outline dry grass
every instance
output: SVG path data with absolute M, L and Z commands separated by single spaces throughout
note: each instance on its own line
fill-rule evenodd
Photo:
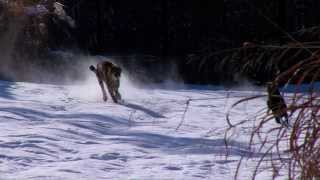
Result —
M 255 119 L 253 127 L 251 119 L 245 120 L 233 124 L 229 112 L 227 116 L 227 120 L 229 127 L 225 137 L 227 142 L 229 133 L 233 128 L 243 126 L 252 126 L 253 129 L 249 143 L 250 148 L 258 148 L 258 152 L 262 153 L 256 165 L 251 179 L 256 179 L 259 172 L 266 168 L 265 165 L 267 162 L 267 169 L 272 169 L 274 179 L 280 175 L 285 176 L 289 179 L 307 179 L 305 180 L 320 178 L 320 88 L 316 83 L 320 74 L 320 58 L 318 50 L 313 49 L 311 54 L 298 62 L 282 73 L 273 80 L 285 85 L 294 84 L 295 88 L 293 93 L 287 94 L 287 111 L 289 116 L 291 127 L 289 128 L 274 123 L 274 119 L 267 109 L 263 109 L 258 113 L 261 115 L 259 119 Z M 280 50 L 273 59 L 278 61 L 284 57 L 286 53 L 291 55 L 285 57 L 299 56 L 304 50 L 297 50 L 293 56 L 287 46 L 280 54 Z M 261 95 L 240 100 L 234 104 L 232 108 L 244 102 L 261 97 Z M 234 179 L 238 179 L 238 173 L 241 172 L 241 165 L 244 159 L 242 158 L 238 165 L 237 171 Z M 302 85 L 307 82 L 307 88 L 301 91 Z
M 289 43 L 285 45 L 267 45 L 257 44 L 253 46 L 247 47 L 244 46 L 239 48 L 217 51 L 200 53 L 196 55 L 190 56 L 187 63 L 194 64 L 194 67 L 198 68 L 198 72 L 204 73 L 208 73 L 208 77 L 213 75 L 221 81 L 229 80 L 235 82 L 237 77 L 241 76 L 260 83 L 271 81 L 277 76 L 279 72 L 284 72 L 289 68 L 300 62 L 308 59 L 312 56 L 319 54 L 320 42 L 306 42 L 304 43 Z

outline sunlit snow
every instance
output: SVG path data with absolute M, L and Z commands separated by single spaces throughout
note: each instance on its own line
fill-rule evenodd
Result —
M 124 104 L 114 104 L 110 97 L 107 103 L 103 103 L 98 84 L 94 78 L 90 78 L 86 81 L 77 85 L 52 85 L 17 82 L 0 81 L 0 128 L 0 179 L 130 179 L 232 179 L 239 159 L 242 155 L 248 158 L 240 175 L 241 179 L 248 179 L 254 167 L 255 158 L 259 158 L 259 153 L 252 152 L 247 146 L 250 129 L 237 129 L 231 137 L 229 157 L 225 156 L 227 151 L 225 147 L 224 134 L 227 127 L 226 114 L 233 102 L 245 97 L 265 93 L 260 90 L 229 90 L 219 87 L 184 87 L 164 89 L 160 85 L 147 88 L 135 87 L 127 79 L 122 79 L 121 92 L 124 98 Z M 254 101 L 240 105 L 233 110 L 232 118 L 243 119 L 253 116 L 255 112 L 265 107 L 265 99 L 259 99 Z M 270 179 L 268 172 L 263 172 L 260 179 Z

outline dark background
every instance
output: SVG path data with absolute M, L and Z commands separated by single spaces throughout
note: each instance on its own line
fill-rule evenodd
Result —
M 214 48 L 224 48 L 237 47 L 241 46 L 244 41 L 255 41 L 259 42 L 266 41 L 279 41 L 286 36 L 282 31 L 289 32 L 295 32 L 302 28 L 306 28 L 318 25 L 320 20 L 320 2 L 316 0 L 205 0 L 155 0 L 151 1 L 147 0 L 132 1 L 128 0 L 70 0 L 64 2 L 69 13 L 75 20 L 77 25 L 78 43 L 81 49 L 85 49 L 93 53 L 113 52 L 118 53 L 135 53 L 150 54 L 160 56 L 182 56 L 202 50 L 209 47 Z
M 18 36 L 13 53 L 13 61 L 26 62 L 20 69 L 24 69 L 30 62 L 50 69 L 54 69 L 62 74 L 67 60 L 63 61 L 61 66 L 61 57 L 55 57 L 49 52 L 64 51 L 70 51 L 87 55 L 100 55 L 112 57 L 132 74 L 141 74 L 140 77 L 146 76 L 151 77 L 156 81 L 161 81 L 161 77 L 156 77 L 155 74 L 166 75 L 168 70 L 174 67 L 181 79 L 188 83 L 214 84 L 224 82 L 233 83 L 243 76 L 259 82 L 272 80 L 277 70 L 283 71 L 294 63 L 284 64 L 279 60 L 276 65 L 270 65 L 272 70 L 258 69 L 255 62 L 244 74 L 236 67 L 242 65 L 249 60 L 263 60 L 264 64 L 259 64 L 260 68 L 267 65 L 274 53 L 268 49 L 239 50 L 246 41 L 261 45 L 281 46 L 299 42 L 318 42 L 320 38 L 320 31 L 318 27 L 320 20 L 320 0 L 314 0 L 139 0 L 135 1 L 129 0 L 60 0 L 67 12 L 75 21 L 75 27 L 71 27 L 65 22 L 49 13 L 43 17 L 37 16 L 28 17 L 24 26 Z M 39 22 L 45 22 L 48 28 L 48 37 L 39 37 L 38 26 Z M 41 1 L 30 0 L 24 4 L 28 6 L 43 2 L 47 3 L 54 0 Z M 0 34 L 7 26 L 3 17 L 0 23 Z M 285 57 L 292 55 L 295 62 L 299 61 L 294 49 Z M 0 8 L 1 14 L 5 14 L 5 8 Z M 304 51 L 299 57 L 306 57 Z M 36 39 L 39 43 L 34 43 Z M 261 59 L 261 54 L 265 54 Z

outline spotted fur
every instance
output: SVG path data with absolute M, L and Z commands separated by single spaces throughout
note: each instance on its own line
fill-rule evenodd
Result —
M 108 89 L 110 95 L 113 101 L 113 102 L 118 103 L 120 99 L 121 101 L 121 96 L 119 92 L 120 81 L 121 71 L 122 71 L 120 67 L 112 63 L 107 61 L 104 61 L 97 64 L 97 68 L 92 65 L 88 68 L 95 73 L 101 89 L 104 101 L 107 101 L 107 95 L 106 91 L 104 87 L 104 83 L 105 83 Z
M 282 124 L 288 125 L 288 121 L 287 106 L 283 97 L 281 96 L 277 83 L 269 83 L 267 84 L 267 88 L 268 98 L 267 103 L 269 111 L 272 111 L 272 113 L 274 116 L 277 123 Z M 284 118 L 284 122 L 283 123 L 282 118 Z

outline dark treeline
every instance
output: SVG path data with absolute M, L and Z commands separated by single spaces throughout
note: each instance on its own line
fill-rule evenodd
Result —
M 80 48 L 94 54 L 114 53 L 119 54 L 147 54 L 162 57 L 162 61 L 168 57 L 174 57 L 179 69 L 183 77 L 187 82 L 198 83 L 216 83 L 226 79 L 233 81 L 234 77 L 230 78 L 220 74 L 221 70 L 215 72 L 216 59 L 222 61 L 224 57 L 212 57 L 206 61 L 202 60 L 209 57 L 211 53 L 226 49 L 242 47 L 245 41 L 254 42 L 258 44 L 281 45 L 290 43 L 289 34 L 300 41 L 316 41 L 320 37 L 302 37 L 297 31 L 319 25 L 320 17 L 319 9 L 320 4 L 319 0 L 210 0 L 141 0 L 137 1 L 121 0 L 96 0 L 92 1 L 80 0 L 71 1 L 65 1 L 69 14 L 75 19 L 77 26 L 78 44 Z M 259 81 L 259 76 L 264 77 L 265 73 L 254 77 Z M 262 82 L 271 79 L 261 78 Z M 273 74 L 266 75 L 272 78 Z M 198 61 L 192 62 L 193 58 Z
M 93 1 L 77 1 L 69 2 L 69 13 L 74 17 L 78 27 L 79 40 L 79 44 L 81 48 L 87 49 L 92 52 L 102 53 L 107 52 L 150 54 L 160 56 L 169 56 L 184 55 L 200 48 L 209 43 L 208 37 L 218 37 L 223 35 L 223 19 L 224 3 L 220 0 L 213 2 L 208 0 L 204 0 L 199 3 L 191 0 L 181 1 L 157 0 L 153 1 L 143 0 L 136 1 L 114 0 L 107 1 L 99 0 Z
M 249 54 L 242 50 L 229 51 L 230 49 L 243 47 L 245 41 L 261 45 L 270 45 L 279 46 L 289 44 L 295 39 L 299 41 L 318 41 L 320 37 L 319 23 L 320 19 L 320 1 L 316 0 L 151 0 L 140 0 L 136 1 L 128 0 L 13 0 L 6 4 L 0 1 L 3 7 L 8 6 L 12 9 L 21 6 L 29 7 L 36 4 L 41 4 L 49 10 L 43 13 L 38 11 L 36 15 L 28 15 L 24 20 L 25 24 L 17 34 L 17 40 L 14 44 L 14 51 L 13 55 L 17 62 L 27 58 L 36 61 L 36 64 L 51 66 L 52 61 L 44 62 L 47 52 L 65 49 L 75 49 L 85 54 L 100 55 L 134 56 L 140 58 L 118 58 L 123 65 L 134 64 L 134 68 L 126 67 L 134 73 L 137 66 L 147 69 L 165 71 L 173 64 L 177 67 L 183 79 L 189 83 L 217 83 L 227 80 L 232 82 L 236 79 L 233 71 L 238 64 L 228 65 L 224 62 L 232 63 L 252 59 Z M 72 21 L 65 16 L 55 13 L 55 1 L 62 4 L 68 15 L 72 17 Z M 270 55 L 264 57 L 264 65 L 272 55 L 269 50 L 264 47 L 255 52 L 255 49 L 249 50 L 259 59 L 261 52 L 268 52 Z M 3 17 L 0 21 L 0 34 L 8 28 L 10 24 Z M 263 77 L 265 72 L 252 72 L 249 76 L 259 81 L 259 77 Z M 13 13 L 6 11 L 0 7 L 0 15 Z M 18 15 L 14 15 L 14 19 L 21 21 Z M 263 79 L 262 81 L 270 80 L 273 76 L 268 74 L 269 79 Z M 229 68 L 222 68 L 221 64 Z M 220 50 L 225 52 L 219 55 Z M 280 70 L 287 68 L 281 66 Z M 273 69 L 272 74 L 277 71 Z M 225 76 L 224 71 L 228 71 Z
M 320 14 L 318 10 L 320 7 L 320 2 L 316 0 L 217 0 L 203 0 L 199 1 L 195 0 L 155 0 L 151 1 L 147 0 L 132 1 L 126 0 L 71 0 L 63 2 L 67 5 L 69 13 L 75 20 L 77 25 L 78 41 L 81 48 L 98 53 L 110 52 L 129 53 L 136 53 L 149 54 L 163 56 L 179 56 L 197 52 L 209 47 L 222 49 L 241 46 L 244 41 L 270 42 L 275 41 L 279 41 L 286 36 L 282 31 L 289 32 L 294 32 L 300 29 L 318 25 L 320 20 Z

